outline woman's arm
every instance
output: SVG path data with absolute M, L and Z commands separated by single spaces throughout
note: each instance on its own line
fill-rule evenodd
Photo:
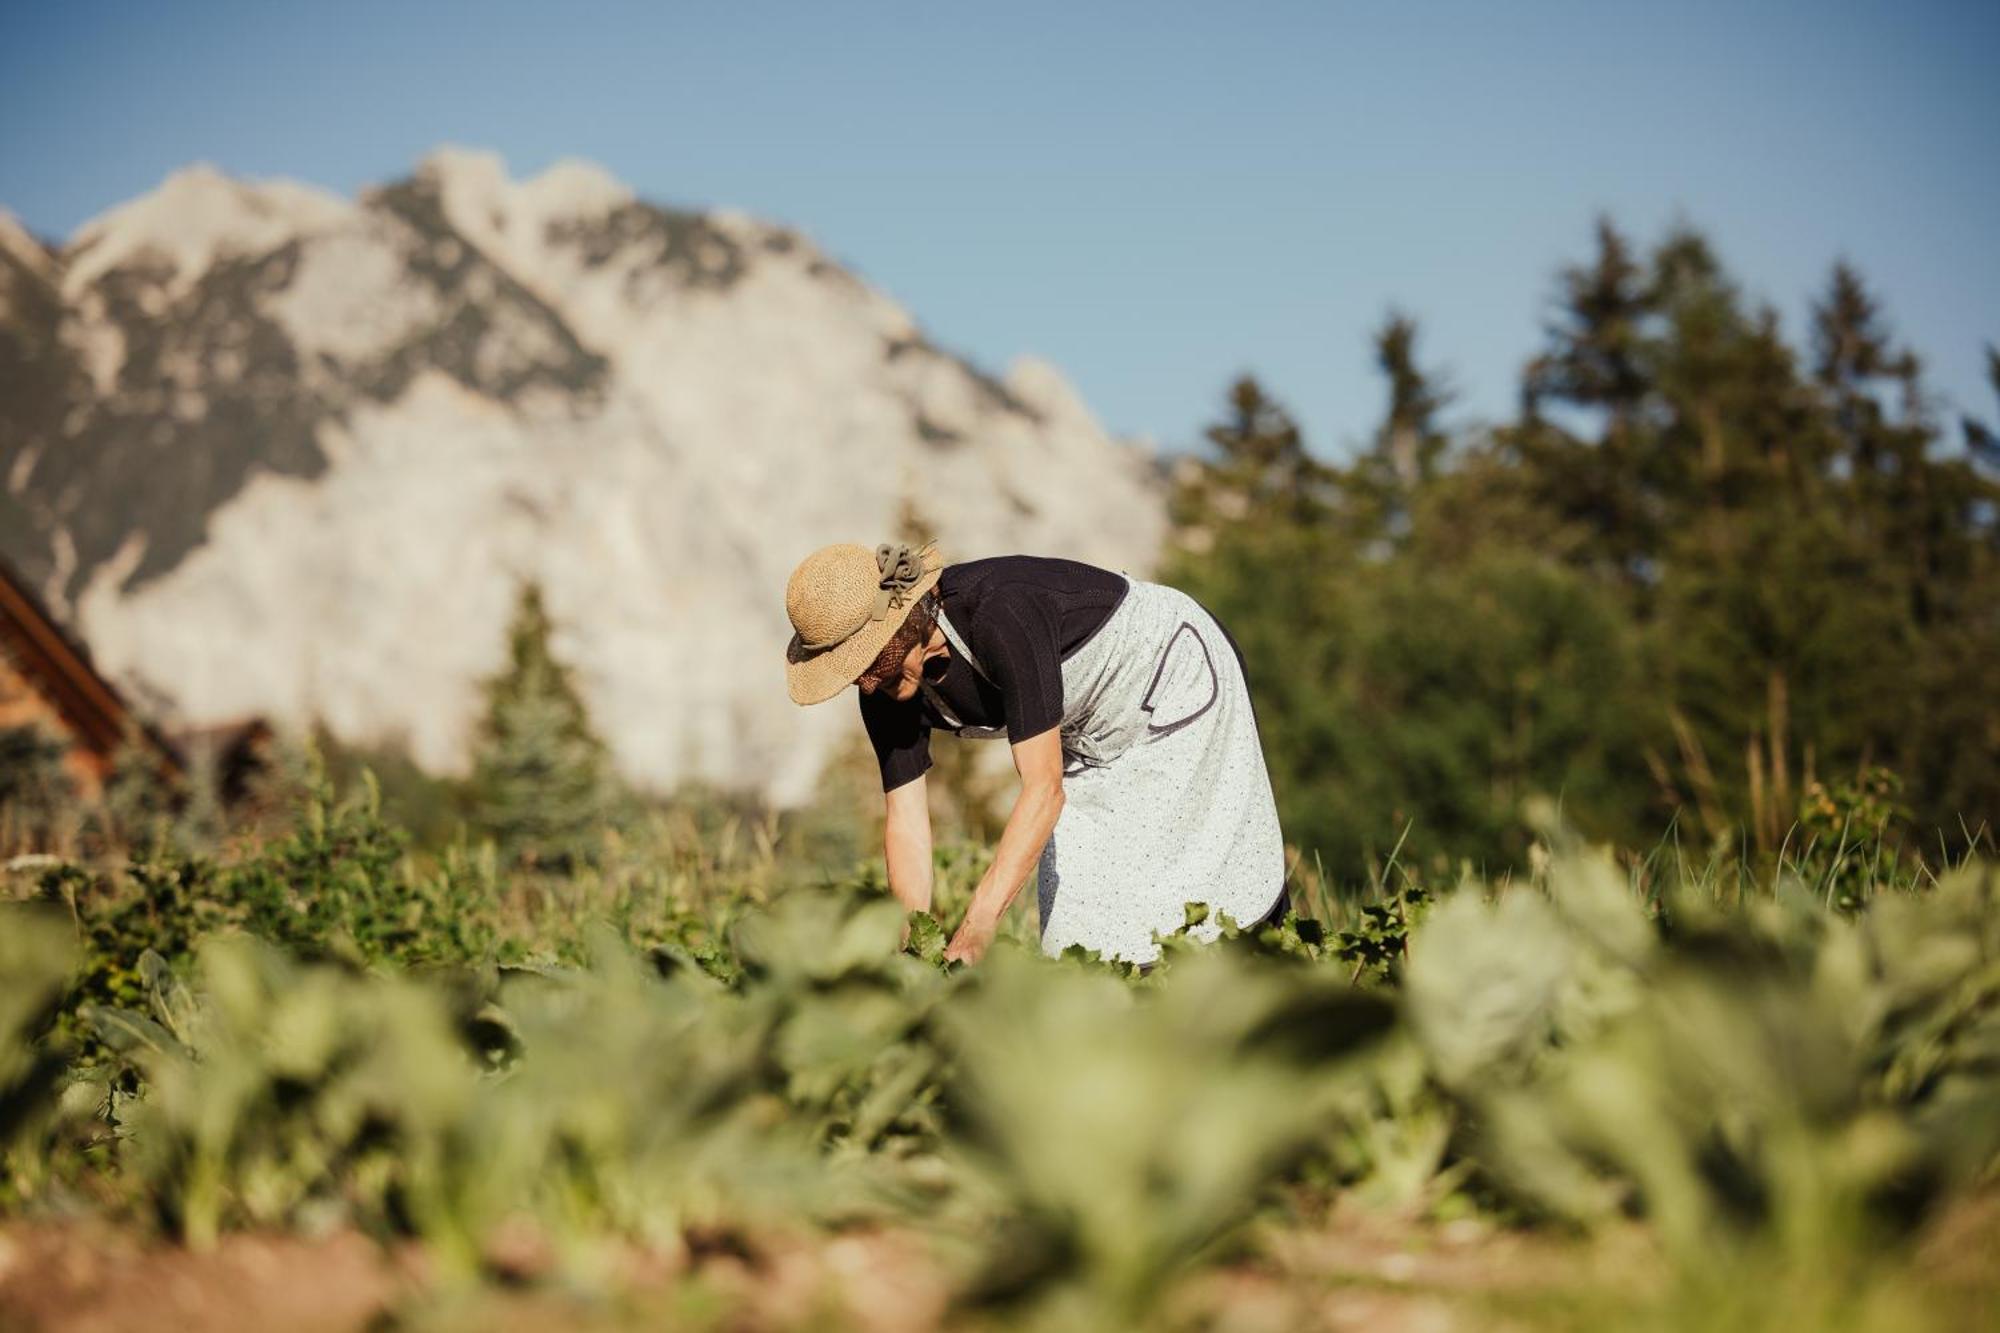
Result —
M 924 775 L 886 792 L 885 856 L 890 892 L 908 911 L 929 911 L 933 886 L 933 837 Z
M 946 959 L 977 962 L 991 943 L 1006 909 L 1036 864 L 1055 826 L 1064 802 L 1060 730 L 1052 728 L 1011 747 L 1022 785 L 989 868 L 976 889 L 970 909 L 947 949 Z

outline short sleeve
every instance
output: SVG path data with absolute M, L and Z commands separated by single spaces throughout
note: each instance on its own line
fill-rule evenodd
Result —
M 1003 697 L 1009 742 L 1016 744 L 1060 725 L 1064 705 L 1061 669 L 1060 628 L 1052 608 L 1042 599 L 1029 595 L 1025 589 L 995 588 L 981 605 L 970 648 Z
M 919 700 L 898 701 L 886 693 L 866 693 L 858 691 L 862 719 L 877 759 L 885 793 L 921 777 L 932 765 L 930 750 L 930 725 Z

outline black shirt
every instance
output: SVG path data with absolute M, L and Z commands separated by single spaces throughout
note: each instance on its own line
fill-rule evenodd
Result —
M 985 675 L 947 648 L 945 675 L 931 683 L 953 715 L 966 726 L 1005 727 L 1010 742 L 1017 743 L 1059 725 L 1063 711 L 1061 663 L 1105 624 L 1130 587 L 1122 575 L 1080 562 L 1028 556 L 1004 556 L 946 566 L 936 585 L 944 612 Z M 860 694 L 860 711 L 878 760 L 885 792 L 915 780 L 931 767 L 929 740 L 932 727 L 951 727 L 922 694 L 901 702 L 880 691 Z

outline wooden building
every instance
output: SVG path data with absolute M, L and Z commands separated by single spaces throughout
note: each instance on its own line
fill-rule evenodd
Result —
M 0 730 L 34 725 L 68 746 L 63 763 L 83 798 L 97 798 L 122 746 L 136 744 L 156 758 L 164 777 L 183 778 L 187 764 L 177 746 L 133 713 L 117 690 L 93 669 L 86 651 L 54 619 L 4 560 L 0 560 Z

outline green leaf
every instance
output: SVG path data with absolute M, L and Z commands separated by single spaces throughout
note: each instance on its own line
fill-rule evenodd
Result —
M 910 911 L 905 919 L 910 930 L 906 950 L 932 965 L 942 965 L 949 940 L 942 924 L 928 912 Z
M 150 1018 L 127 1009 L 92 1004 L 83 1006 L 79 1014 L 108 1046 L 124 1055 L 146 1050 L 161 1054 L 186 1054 L 185 1047 L 170 1031 Z

